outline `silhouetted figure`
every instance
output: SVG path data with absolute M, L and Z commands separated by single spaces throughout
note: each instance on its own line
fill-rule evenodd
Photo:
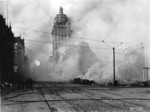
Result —
M 21 88 L 23 91 L 24 87 L 24 81 L 21 81 Z
M 30 89 L 34 88 L 33 87 L 33 79 L 32 81 L 31 76 L 29 81 L 30 83 L 29 82 L 30 86 Z
M 29 79 L 27 77 L 26 82 L 26 88 L 29 89 Z
M 17 82 L 17 89 L 20 89 L 21 87 L 21 83 L 19 79 Z

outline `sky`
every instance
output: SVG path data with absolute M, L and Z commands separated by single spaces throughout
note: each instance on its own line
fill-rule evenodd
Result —
M 52 37 L 51 33 L 54 19 L 59 12 L 60 5 L 64 8 L 64 12 L 71 20 L 73 32 L 72 37 L 79 37 L 77 38 L 73 38 L 73 42 L 77 42 L 78 43 L 83 41 L 88 43 L 90 47 L 97 57 L 102 60 L 108 61 L 112 61 L 112 51 L 104 49 L 94 49 L 94 47 L 99 48 L 107 48 L 112 49 L 112 47 L 120 45 L 117 51 L 122 53 L 127 52 L 128 55 L 129 52 L 132 54 L 129 48 L 138 51 L 142 47 L 141 43 L 144 43 L 144 52 L 145 66 L 150 66 L 150 55 L 148 52 L 150 51 L 149 24 L 149 0 L 26 0 L 22 1 L 18 0 L 0 0 L 0 13 L 4 15 L 5 18 L 8 18 L 8 24 L 12 26 L 12 30 L 16 36 L 22 35 L 20 36 L 25 39 L 26 54 L 29 58 L 29 59 L 33 61 L 38 59 L 38 60 L 46 62 L 52 54 L 52 45 L 47 43 L 32 42 L 28 40 L 35 40 L 47 42 L 52 43 Z M 128 59 L 128 58 L 121 54 L 115 56 L 119 59 L 117 60 Z M 128 47 L 129 51 L 124 51 Z M 100 41 L 92 41 L 89 39 L 96 40 Z M 108 43 L 109 42 L 118 42 L 116 43 Z M 121 41 L 124 43 L 120 46 Z M 99 42 L 103 40 L 105 43 Z M 7 4 L 8 6 L 8 14 L 7 11 Z M 81 39 L 85 37 L 87 39 Z

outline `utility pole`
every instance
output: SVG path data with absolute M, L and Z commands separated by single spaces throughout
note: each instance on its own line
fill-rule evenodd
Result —
M 112 49 L 113 47 L 113 85 L 116 86 L 115 73 L 115 48 L 116 48 L 123 44 L 122 42 L 117 46 L 112 47 L 111 45 L 110 47 L 107 43 L 106 44 L 104 40 L 101 41 L 107 46 Z
M 114 87 L 116 85 L 115 80 L 115 47 L 113 47 L 113 81 Z
M 7 1 L 7 27 L 8 25 L 8 0 Z

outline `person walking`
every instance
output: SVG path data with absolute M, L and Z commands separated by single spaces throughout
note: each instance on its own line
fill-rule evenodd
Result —
M 27 77 L 26 82 L 26 89 L 29 89 L 29 79 Z

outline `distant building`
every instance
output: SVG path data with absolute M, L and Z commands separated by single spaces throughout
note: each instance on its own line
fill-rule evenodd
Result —
M 54 63 L 53 56 L 50 56 L 48 62 L 49 69 L 50 69 L 52 73 L 53 71 Z
M 5 20 L 1 14 L 0 16 L 0 77 L 2 81 L 14 82 L 14 79 L 16 82 L 16 78 L 20 78 L 23 77 L 24 74 L 26 69 L 23 68 L 27 67 L 27 63 L 25 66 L 25 60 L 29 60 L 25 58 L 25 52 L 24 39 L 21 39 L 21 37 L 15 37 L 12 31 L 11 25 L 7 26 Z
M 29 77 L 30 75 L 30 66 L 29 68 L 30 65 L 29 60 L 27 56 L 24 56 L 24 65 L 23 66 L 25 78 Z
M 15 38 L 14 47 L 14 72 L 19 74 L 23 74 L 24 68 L 24 64 L 25 54 L 24 39 L 21 39 L 21 37 L 17 37 Z
M 53 41 L 53 60 L 57 63 L 60 56 L 58 50 L 58 48 L 66 44 L 66 42 L 70 39 L 72 32 L 71 28 L 71 24 L 70 19 L 63 13 L 63 9 L 64 8 L 60 7 L 59 12 L 59 14 L 57 14 L 54 20 L 54 23 L 52 31 Z
M 143 70 L 143 81 L 150 81 L 150 67 L 144 67 Z

